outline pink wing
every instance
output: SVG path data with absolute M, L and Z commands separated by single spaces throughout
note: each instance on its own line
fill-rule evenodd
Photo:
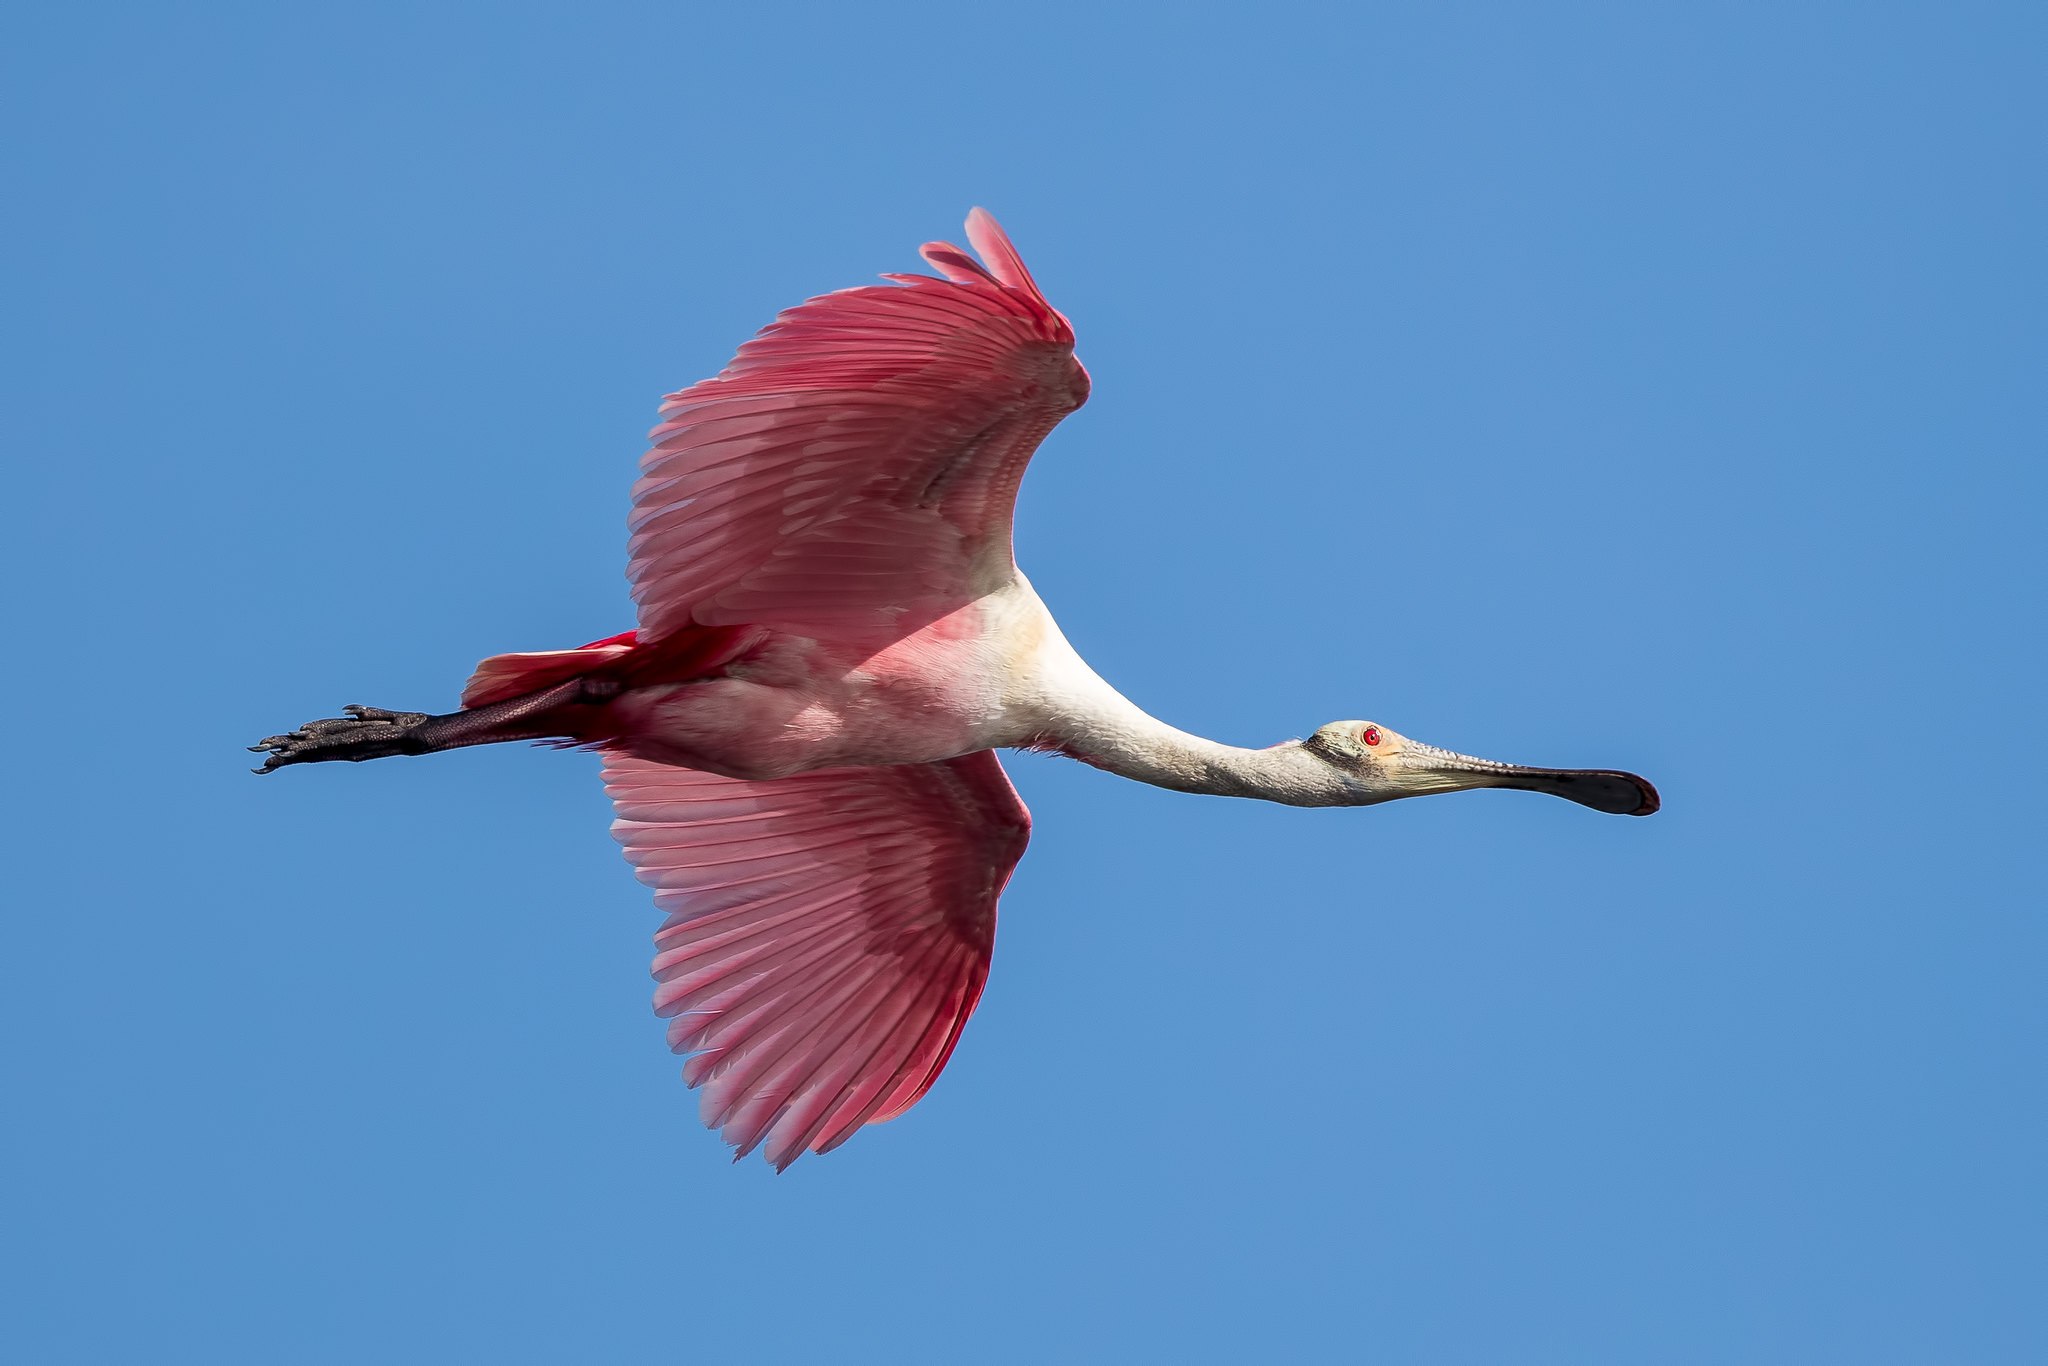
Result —
M 978 1000 L 990 963 L 998 897 L 1028 842 L 1029 815 L 992 751 L 937 763 L 822 771 L 766 782 L 739 781 L 607 752 L 603 776 L 618 813 L 613 832 L 668 918 L 656 935 L 656 1012 L 670 1019 L 669 1045 L 689 1056 L 684 1080 L 703 1089 L 702 1115 L 743 1156 L 765 1142 L 765 1157 L 781 1170 L 805 1150 L 828 1152 L 864 1125 L 902 1114 L 933 1085 Z
M 897 283 L 829 293 L 787 311 L 744 346 L 718 376 L 667 397 L 634 491 L 629 571 L 644 639 L 660 638 L 693 621 L 708 627 L 759 623 L 831 638 L 882 645 L 1010 580 L 1012 509 L 1024 466 L 1047 431 L 1086 399 L 1089 379 L 1073 355 L 1073 329 L 1042 295 L 995 220 L 975 209 L 966 228 L 990 270 L 947 243 L 926 244 L 924 258 L 948 277 L 886 276 Z

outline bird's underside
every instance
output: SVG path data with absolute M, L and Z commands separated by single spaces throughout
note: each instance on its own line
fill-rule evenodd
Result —
M 1075 654 L 1011 560 L 1010 519 L 1022 471 L 1042 437 L 1089 392 L 1068 321 L 1049 304 L 995 222 L 977 209 L 967 227 L 981 261 L 946 243 L 923 248 L 944 279 L 913 275 L 820 297 L 782 314 L 714 377 L 668 397 L 633 494 L 629 568 L 638 628 L 576 649 L 496 656 L 477 667 L 456 711 L 439 715 L 361 707 L 262 741 L 263 773 L 299 763 L 380 758 L 524 739 L 600 749 L 618 840 L 667 917 L 656 936 L 656 1003 L 707 1119 L 742 1155 L 759 1147 L 778 1168 L 908 1108 L 931 1087 L 974 1008 L 988 972 L 998 897 L 1027 842 L 1031 819 L 992 751 L 1012 745 L 1054 749 L 1124 776 L 1170 788 L 1307 805 L 1357 805 L 1480 786 L 1533 789 L 1621 815 L 1655 811 L 1656 791 L 1632 773 L 1504 765 L 1432 747 L 1370 722 L 1340 721 L 1266 749 L 1237 749 L 1173 729 L 1126 701 Z

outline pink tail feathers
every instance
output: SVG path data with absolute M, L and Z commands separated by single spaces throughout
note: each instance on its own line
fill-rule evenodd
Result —
M 767 633 L 757 626 L 703 627 L 693 624 L 651 642 L 640 641 L 638 631 L 628 631 L 569 650 L 511 653 L 489 657 L 479 664 L 465 686 L 461 701 L 464 708 L 473 708 L 534 693 L 586 674 L 606 675 L 627 686 L 688 682 L 710 677 L 755 646 Z
M 536 692 L 622 660 L 635 651 L 637 632 L 629 631 L 570 650 L 510 653 L 489 657 L 479 664 L 464 687 L 460 704 L 465 708 L 474 708 Z

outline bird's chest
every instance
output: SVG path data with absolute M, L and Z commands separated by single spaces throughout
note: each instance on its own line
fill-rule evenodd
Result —
M 849 762 L 878 763 L 936 760 L 1003 743 L 1000 733 L 1003 710 L 1003 683 L 998 652 L 978 638 L 933 632 L 914 635 L 847 668 L 837 687 L 838 747 L 853 757 Z

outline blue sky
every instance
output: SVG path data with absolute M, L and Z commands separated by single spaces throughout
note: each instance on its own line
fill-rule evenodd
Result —
M 2035 1362 L 2048 1356 L 2048 933 L 2039 871 L 2044 473 L 2044 15 L 2036 4 L 1284 7 L 34 6 L 4 20 L 4 335 L 10 948 L 2 1356 L 40 1362 L 689 1361 Z M 242 744 L 350 701 L 440 710 L 482 654 L 574 644 L 632 624 L 621 574 L 626 490 L 659 394 L 710 372 L 781 305 L 899 269 L 979 202 L 996 211 L 1079 336 L 1096 395 L 1047 442 L 1024 487 L 1019 555 L 1076 644 L 1125 692 L 1175 724 L 1253 744 L 1364 715 L 1436 744 L 1526 762 L 1634 767 L 1661 785 L 1665 812 L 1637 822 L 1513 792 L 1314 813 L 1162 793 L 1046 757 L 1011 765 L 1039 827 L 1010 891 L 990 989 L 946 1076 L 915 1112 L 778 1178 L 703 1132 L 646 1002 L 651 907 L 611 845 L 593 758 L 515 748 L 252 779 Z

